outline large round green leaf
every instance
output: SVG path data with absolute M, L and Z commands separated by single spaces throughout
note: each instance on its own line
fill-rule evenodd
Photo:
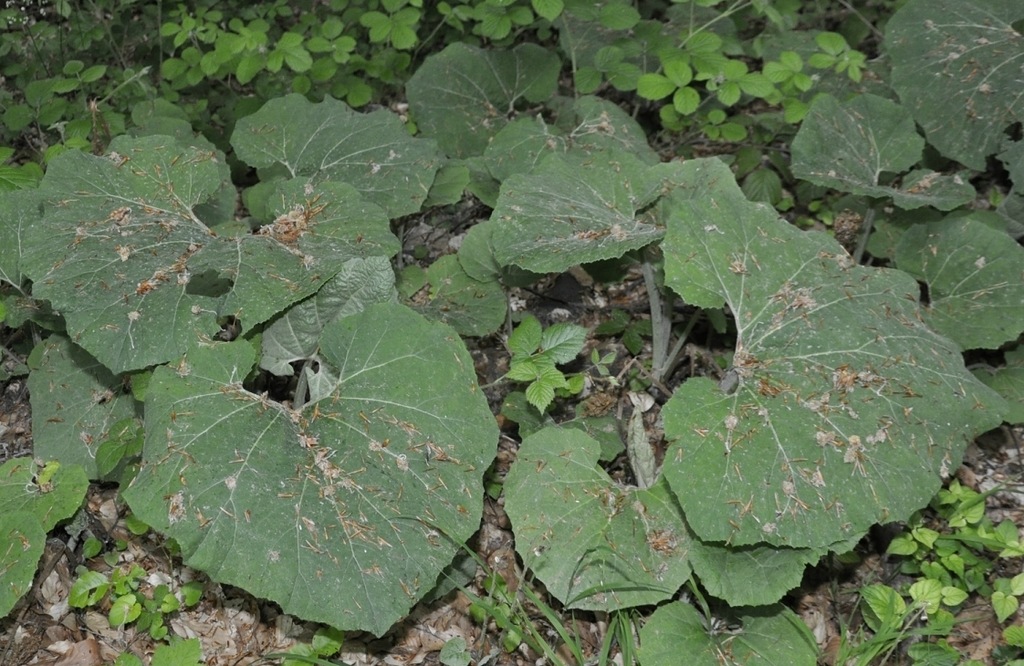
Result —
M 97 450 L 108 437 L 112 426 L 122 419 L 136 416 L 136 402 L 124 389 L 121 381 L 81 348 L 62 336 L 54 335 L 41 343 L 32 355 L 33 369 L 27 380 L 31 399 L 33 422 L 34 454 L 44 460 L 58 459 L 62 464 L 79 464 L 90 478 L 97 479 L 101 477 L 96 458 Z
M 702 307 L 728 307 L 736 321 L 737 343 L 729 378 L 720 385 L 704 377 L 689 379 L 677 389 L 663 411 L 666 435 L 675 442 L 666 454 L 663 472 L 678 497 L 691 528 L 702 539 L 736 546 L 761 542 L 816 549 L 863 534 L 872 524 L 904 519 L 927 502 L 938 488 L 941 476 L 953 473 L 971 436 L 999 424 L 1006 403 L 966 372 L 958 347 L 921 323 L 917 283 L 903 272 L 859 267 L 829 235 L 798 231 L 765 206 L 747 201 L 724 163 L 709 159 L 685 162 L 680 186 L 674 192 L 664 247 L 666 283 L 690 303 Z
M 360 629 L 381 635 L 433 586 L 438 575 L 477 528 L 482 508 L 482 475 L 496 452 L 497 428 L 483 395 L 477 388 L 472 360 L 453 331 L 396 304 L 377 304 L 326 325 L 320 340 L 322 359 L 316 393 L 321 398 L 299 412 L 244 389 L 240 383 L 256 361 L 247 341 L 196 348 L 176 366 L 156 370 L 147 397 L 146 440 L 142 468 L 124 496 L 139 517 L 177 540 L 188 563 L 214 577 L 280 603 L 286 612 L 344 629 Z
M 486 50 L 457 41 L 428 58 L 410 79 L 406 87 L 410 108 L 422 133 L 433 138 L 450 157 L 467 157 L 482 154 L 490 139 L 509 122 L 510 116 L 521 101 L 536 103 L 548 99 L 555 91 L 561 63 L 556 54 L 535 44 L 520 44 L 510 51 Z
M 885 45 L 892 63 L 892 85 L 931 143 L 945 155 L 977 170 L 984 170 L 986 157 L 998 151 L 1006 127 L 1024 119 L 1024 99 L 1020 94 L 1021 63 L 1024 58 L 1024 35 L 1012 26 L 1024 18 L 1024 4 L 1017 0 L 910 0 L 887 22 Z
M 346 104 L 328 97 L 316 104 L 296 93 L 269 100 L 259 111 L 239 120 L 231 139 L 238 157 L 248 164 L 261 169 L 280 168 L 292 177 L 312 177 L 318 182 L 325 179 L 343 182 L 353 186 L 368 200 L 381 206 L 391 218 L 418 212 L 444 159 L 433 140 L 412 138 L 400 119 L 391 111 L 381 110 L 367 114 L 354 111 Z
M 678 164 L 648 165 L 630 153 L 578 152 L 548 155 L 532 173 L 511 175 L 502 185 L 497 204 L 490 219 L 495 223 L 492 240 L 496 259 L 503 265 L 513 264 L 534 272 L 560 272 L 579 264 L 617 257 L 661 239 L 664 230 L 653 203 L 671 187 Z
M 601 444 L 578 429 L 548 427 L 526 438 L 505 481 L 506 509 L 516 534 L 516 548 L 525 563 L 553 595 L 571 608 L 609 611 L 633 606 L 658 603 L 672 596 L 691 574 L 687 554 L 691 543 L 676 501 L 663 481 L 645 490 L 625 488 L 615 482 L 598 466 Z
M 898 267 L 927 283 L 929 288 L 929 303 L 924 309 L 927 322 L 936 330 L 957 342 L 965 349 L 983 348 L 995 349 L 1006 342 L 1015 340 L 1024 329 L 1024 286 L 1021 281 L 1024 271 L 1024 250 L 1003 231 L 968 217 L 913 226 L 904 233 L 896 249 L 895 258 Z

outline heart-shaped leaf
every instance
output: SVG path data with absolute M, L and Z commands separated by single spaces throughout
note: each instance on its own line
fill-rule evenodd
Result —
M 291 362 L 304 359 L 313 359 L 317 356 L 320 337 L 324 327 L 335 319 L 358 313 L 371 304 L 397 300 L 391 263 L 385 257 L 369 257 L 365 259 L 354 258 L 344 263 L 341 270 L 312 297 L 294 306 L 267 327 L 262 338 L 263 352 L 259 366 L 277 375 L 292 375 Z
M 995 349 L 1004 343 L 1016 339 L 1024 328 L 1024 290 L 1020 281 L 1024 272 L 1024 248 L 1010 240 L 1005 232 L 970 218 L 959 219 L 915 225 L 904 233 L 896 250 L 896 265 L 928 284 L 929 303 L 924 309 L 926 320 L 932 328 L 954 340 L 965 349 L 984 348 Z
M 570 608 L 607 611 L 658 602 L 670 597 L 689 577 L 687 530 L 674 498 L 664 483 L 659 483 L 646 490 L 623 488 L 598 467 L 601 444 L 577 429 L 549 427 L 525 438 L 505 482 L 506 509 L 516 534 L 516 548 L 525 563 L 545 585 L 550 592 Z
M 709 594 L 724 600 L 731 606 L 759 606 L 776 602 L 787 592 L 800 584 L 806 566 L 817 561 L 821 555 L 811 549 L 794 549 L 760 545 L 732 547 L 691 539 L 690 561 L 694 571 Z
M 214 577 L 280 603 L 286 612 L 344 629 L 361 629 L 381 635 L 433 586 L 439 573 L 478 527 L 482 504 L 482 476 L 496 452 L 497 429 L 483 394 L 477 389 L 473 362 L 452 329 L 429 322 L 404 306 L 389 303 L 371 305 L 360 313 L 327 323 L 319 342 L 325 379 L 334 378 L 334 384 L 317 389 L 322 398 L 299 413 L 244 389 L 240 383 L 256 361 L 252 347 L 247 340 L 195 348 L 176 366 L 156 369 L 146 398 L 146 439 L 142 467 L 124 497 L 141 519 L 177 540 L 188 563 Z
M 685 162 L 680 186 L 673 192 L 664 247 L 666 283 L 693 305 L 708 307 L 727 305 L 736 320 L 737 342 L 729 388 L 702 377 L 690 379 L 677 389 L 663 411 L 666 435 L 676 441 L 667 453 L 662 472 L 679 498 L 691 528 L 702 539 L 736 546 L 759 543 L 815 548 L 862 535 L 872 524 L 904 519 L 927 502 L 939 487 L 940 477 L 954 471 L 970 436 L 999 424 L 1005 403 L 966 372 L 957 345 L 929 330 L 920 320 L 916 282 L 903 272 L 859 267 L 833 239 L 823 234 L 802 232 L 777 217 L 770 207 L 746 201 L 726 165 L 712 158 Z
M 1013 26 L 1024 17 L 1024 5 L 1017 0 L 910 0 L 897 11 L 887 23 L 885 45 L 892 63 L 892 85 L 931 143 L 945 155 L 977 170 L 984 170 L 986 157 L 997 151 L 1005 128 L 1024 119 L 1024 100 L 1019 93 L 1020 60 L 1024 47 L 1024 36 Z
M 260 110 L 239 120 L 231 139 L 238 157 L 252 166 L 262 169 L 278 166 L 292 177 L 313 177 L 317 182 L 327 179 L 351 184 L 368 200 L 378 204 L 393 218 L 419 211 L 444 159 L 433 140 L 412 138 L 397 115 L 385 110 L 365 114 L 356 112 L 344 103 L 328 97 L 319 103 L 313 103 L 297 93 L 269 100 Z

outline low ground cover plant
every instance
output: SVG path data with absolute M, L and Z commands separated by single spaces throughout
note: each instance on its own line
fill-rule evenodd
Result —
M 47 532 L 78 509 L 89 480 L 114 482 L 137 518 L 176 542 L 187 565 L 338 630 L 383 634 L 440 584 L 451 584 L 448 566 L 479 527 L 485 494 L 501 491 L 522 566 L 565 611 L 621 614 L 651 608 L 639 631 L 636 658 L 644 664 L 770 661 L 814 663 L 818 649 L 809 631 L 781 600 L 819 557 L 851 550 L 875 524 L 912 520 L 955 471 L 971 438 L 1021 415 L 1019 337 L 1023 329 L 1020 104 L 1012 93 L 1024 11 L 1015 4 L 909 0 L 883 22 L 856 12 L 838 26 L 804 25 L 795 2 L 599 3 L 483 0 L 475 3 L 332 3 L 328 22 L 299 16 L 284 3 L 262 3 L 232 18 L 202 5 L 161 14 L 159 80 L 125 56 L 123 84 L 140 97 L 118 117 L 97 104 L 73 141 L 54 143 L 0 198 L 0 263 L 5 323 L 41 339 L 12 371 L 29 375 L 35 458 L 11 460 L 0 471 L 3 541 L 0 612 L 7 614 L 30 584 Z M 608 308 L 609 332 L 629 334 L 640 372 L 628 383 L 633 414 L 608 441 L 607 416 L 569 412 L 588 381 L 584 373 L 563 370 L 588 343 L 584 327 L 510 314 L 508 290 L 581 267 L 597 277 L 639 273 L 650 309 L 636 327 Z M 506 380 L 526 383 L 517 458 L 499 487 L 486 479 L 497 450 L 498 428 L 463 338 L 501 336 L 511 358 Z M 457 204 L 467 191 L 490 210 L 451 254 L 402 266 L 401 221 Z M 43 135 L 64 117 L 67 96 L 120 84 L 83 60 L 9 108 Z M 934 610 L 980 588 L 959 547 L 948 543 L 938 562 L 919 563 Z M 170 590 L 140 600 L 127 577 L 113 589 L 126 623 L 143 616 L 157 634 Z M 370 60 L 392 64 L 380 82 L 403 83 L 400 109 L 354 110 L 374 99 Z M 716 342 L 718 360 L 683 374 L 679 361 L 698 331 Z M 1022 592 L 1014 577 L 993 585 L 989 597 L 1001 621 Z M 487 605 L 495 614 L 519 607 L 495 578 Z M 974 522 L 973 537 L 1015 543 L 1007 529 Z M 780 215 L 809 220 L 818 210 L 834 231 L 805 230 Z M 649 435 L 641 414 L 657 405 L 664 440 Z M 628 484 L 603 465 L 625 448 Z M 194 95 L 207 87 L 225 89 L 203 109 Z M 904 545 L 936 543 L 916 524 Z M 615 358 L 590 350 L 598 378 Z M 430 36 L 444 40 L 426 54 L 409 53 Z M 85 581 L 85 603 L 111 583 Z M 878 620 L 871 631 L 893 630 L 903 616 Z

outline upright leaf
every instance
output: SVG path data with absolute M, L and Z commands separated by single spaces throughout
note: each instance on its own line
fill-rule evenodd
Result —
M 385 110 L 365 114 L 356 112 L 342 102 L 327 97 L 321 103 L 313 103 L 297 93 L 269 100 L 259 111 L 238 121 L 231 141 L 239 158 L 254 167 L 266 169 L 276 166 L 292 177 L 310 177 L 315 183 L 327 179 L 346 183 L 354 187 L 367 199 L 380 206 L 392 218 L 417 212 L 426 198 L 443 158 L 432 140 L 413 138 L 396 115 Z
M 570 608 L 607 611 L 662 601 L 670 597 L 689 578 L 688 534 L 674 498 L 663 482 L 645 490 L 622 488 L 598 467 L 600 443 L 577 429 L 544 428 L 524 440 L 505 482 L 506 509 L 516 534 L 516 547 L 525 564 L 544 582 L 548 590 Z
M 457 41 L 428 58 L 407 83 L 406 92 L 411 110 L 422 133 L 437 140 L 438 145 L 451 157 L 467 157 L 482 154 L 490 139 L 504 126 L 522 101 L 535 103 L 548 99 L 555 91 L 561 64 L 556 54 L 535 44 L 528 43 L 520 44 L 510 51 L 486 50 Z
M 928 502 L 944 476 L 954 472 L 970 437 L 999 423 L 1006 403 L 965 371 L 958 347 L 920 322 L 916 282 L 903 272 L 858 267 L 834 240 L 823 234 L 801 232 L 778 218 L 770 208 L 746 201 L 725 164 L 712 159 L 686 161 L 664 244 L 666 283 L 692 304 L 704 307 L 729 306 L 737 326 L 737 344 L 732 371 L 739 385 L 726 391 L 707 378 L 691 378 L 676 391 L 663 411 L 667 436 L 676 441 L 666 454 L 663 472 L 680 500 L 690 526 L 701 539 L 737 545 L 759 543 L 817 548 L 863 534 L 871 524 L 903 519 Z
M 149 524 L 175 538 L 190 566 L 280 603 L 286 612 L 346 630 L 364 629 L 380 636 L 427 592 L 461 545 L 478 528 L 482 504 L 482 476 L 496 452 L 497 429 L 483 394 L 477 388 L 472 360 L 450 327 L 428 322 L 402 305 L 374 304 L 360 313 L 332 321 L 324 328 L 319 345 L 335 385 L 322 388 L 323 397 L 300 413 L 244 389 L 240 383 L 255 362 L 252 346 L 244 340 L 193 349 L 176 367 L 157 368 L 147 394 L 146 440 L 141 470 L 124 495 L 134 511 Z
M 984 170 L 986 157 L 998 151 L 1005 128 L 1015 122 L 1024 121 L 1024 99 L 1020 94 L 1020 71 L 1024 48 L 1024 36 L 1014 25 L 1024 18 L 1024 5 L 1018 0 L 910 0 L 897 11 L 887 23 L 885 41 L 892 65 L 892 85 L 931 143 L 943 154 L 977 170 Z

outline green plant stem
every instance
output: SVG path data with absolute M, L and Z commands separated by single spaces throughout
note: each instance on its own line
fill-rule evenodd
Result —
M 645 259 L 642 265 L 642 271 L 650 305 L 652 324 L 652 374 L 657 381 L 661 382 L 667 364 L 669 340 L 671 335 L 672 322 L 671 317 L 671 299 L 662 299 L 661 293 L 656 278 L 653 265 L 649 259 Z
M 874 219 L 874 209 L 869 209 L 865 215 L 861 231 L 861 235 L 859 239 L 853 255 L 854 260 L 857 264 L 861 263 L 872 231 Z

